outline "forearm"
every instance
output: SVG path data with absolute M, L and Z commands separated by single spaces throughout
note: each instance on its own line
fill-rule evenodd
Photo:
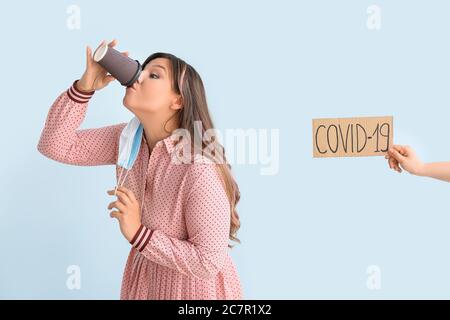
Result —
M 127 123 L 122 123 L 115 125 L 106 126 L 99 128 L 79 129 L 84 119 L 87 111 L 88 103 L 94 92 L 81 92 L 77 87 L 79 81 L 75 81 L 69 89 L 60 94 L 49 110 L 37 147 L 40 153 L 49 158 L 59 162 L 67 164 L 88 166 L 99 165 L 111 165 L 116 163 L 118 150 L 117 143 L 122 130 Z
M 201 279 L 211 279 L 219 272 L 222 267 L 227 251 L 227 245 L 225 242 L 221 249 L 208 247 L 208 245 L 200 245 L 188 240 L 183 240 L 167 236 L 166 234 L 159 230 L 151 230 L 144 226 L 141 226 L 133 238 L 130 242 L 144 257 L 160 265 L 176 270 L 182 274 Z
M 77 91 L 75 81 L 70 88 L 58 96 L 48 112 L 47 118 L 38 143 L 37 149 L 44 155 L 49 158 L 62 162 L 67 162 L 67 156 L 77 140 L 77 136 L 76 132 L 84 119 L 86 112 L 88 103 L 94 92 L 85 95 Z
M 422 168 L 418 174 L 418 175 L 423 176 L 429 177 L 445 181 L 450 182 L 450 162 L 436 162 L 432 163 L 425 163 Z

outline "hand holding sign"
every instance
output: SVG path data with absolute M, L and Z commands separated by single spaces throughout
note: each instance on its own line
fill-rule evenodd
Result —
M 393 119 L 390 115 L 389 117 L 379 117 L 320 119 L 313 119 L 313 157 L 345 157 L 378 156 L 384 155 L 388 162 L 390 168 L 400 173 L 403 169 L 412 174 L 420 176 L 425 176 L 445 181 L 450 182 L 450 162 L 445 162 L 423 163 L 410 146 L 397 145 L 393 145 Z
M 398 172 L 402 172 L 402 168 L 408 172 L 415 175 L 422 175 L 423 173 L 424 164 L 419 158 L 416 154 L 414 150 L 409 146 L 395 145 L 389 149 L 388 153 L 385 157 L 388 161 L 390 168 Z
M 441 162 L 423 163 L 412 148 L 408 146 L 394 145 L 389 151 L 386 157 L 391 168 L 399 172 L 403 169 L 412 174 L 419 176 L 424 176 L 448 182 L 450 182 L 450 162 Z

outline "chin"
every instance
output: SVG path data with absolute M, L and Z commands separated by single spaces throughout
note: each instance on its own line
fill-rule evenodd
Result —
M 125 95 L 123 99 L 123 104 L 126 108 L 130 110 L 132 109 L 132 104 L 133 106 L 132 100 L 129 96 Z
M 137 114 L 135 113 L 141 113 L 142 110 L 141 110 L 139 106 L 134 103 L 131 99 L 127 99 L 127 97 L 124 97 L 123 102 L 123 104 L 125 107 L 126 108 L 135 115 Z

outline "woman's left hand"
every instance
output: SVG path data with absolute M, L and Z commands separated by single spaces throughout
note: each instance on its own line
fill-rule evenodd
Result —
M 130 242 L 135 234 L 139 228 L 141 224 L 140 211 L 140 207 L 139 203 L 134 195 L 132 191 L 124 187 L 118 187 L 116 193 L 118 200 L 110 203 L 108 206 L 108 211 L 115 207 L 117 210 L 110 212 L 110 217 L 115 218 L 119 221 L 121 231 L 125 238 Z M 110 195 L 114 195 L 114 189 L 106 191 Z

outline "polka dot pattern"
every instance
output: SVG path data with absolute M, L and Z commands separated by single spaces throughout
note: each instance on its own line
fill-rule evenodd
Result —
M 151 231 L 151 237 L 141 252 L 132 246 L 126 262 L 121 288 L 120 299 L 243 299 L 243 294 L 236 268 L 229 253 L 230 205 L 217 168 L 211 161 L 199 155 L 190 164 L 176 164 L 171 158 L 176 149 L 174 134 L 158 142 L 150 153 L 144 134 L 138 156 L 133 167 L 128 173 L 123 185 L 133 191 L 141 206 L 141 223 Z M 119 136 L 126 123 L 94 129 L 78 130 L 85 116 L 88 102 L 76 102 L 65 91 L 56 100 L 50 109 L 37 149 L 47 157 L 63 163 L 88 166 L 99 165 L 115 165 L 117 161 Z M 116 179 L 122 169 L 116 165 Z

